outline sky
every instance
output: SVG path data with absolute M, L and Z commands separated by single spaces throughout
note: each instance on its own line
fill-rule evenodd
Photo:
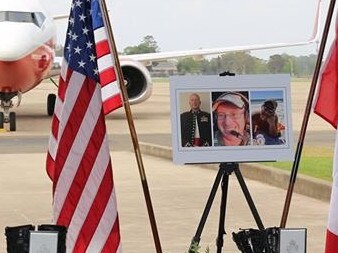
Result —
M 122 52 L 125 47 L 138 45 L 146 35 L 152 35 L 157 42 L 162 52 L 170 51 L 243 45 L 306 41 L 312 36 L 316 11 L 318 0 L 141 0 L 107 0 L 114 36 L 118 50 Z M 295 55 L 307 55 L 317 52 L 317 45 L 311 45 L 285 49 L 263 50 L 252 52 L 251 54 L 258 57 L 267 59 L 270 55 L 284 53 Z M 69 14 L 71 0 L 42 0 L 52 15 Z M 63 45 L 67 20 L 57 22 L 59 36 L 58 41 Z M 329 3 L 329 0 L 322 0 L 321 19 L 321 31 L 323 28 Z M 329 45 L 333 38 L 334 21 L 331 27 Z

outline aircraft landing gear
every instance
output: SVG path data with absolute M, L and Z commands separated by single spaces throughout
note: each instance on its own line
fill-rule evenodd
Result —
M 0 112 L 0 129 L 3 129 L 4 127 L 4 113 L 2 112 Z
M 50 116 L 52 116 L 54 112 L 55 105 L 56 99 L 56 95 L 54 94 L 48 94 L 47 101 L 47 114 Z
M 9 108 L 10 108 L 14 105 L 12 105 L 8 107 L 3 107 L 3 101 L 1 101 L 1 107 L 5 108 L 4 109 L 4 112 L 0 112 L 0 128 L 4 128 L 4 123 L 9 123 L 9 127 L 10 131 L 16 131 L 16 113 L 14 112 L 9 112 Z
M 9 130 L 12 131 L 16 131 L 16 113 L 14 112 L 9 112 L 10 109 L 14 106 L 12 100 L 13 97 L 18 96 L 19 101 L 18 102 L 19 105 L 21 98 L 21 94 L 17 93 L 19 92 L 11 93 L 1 93 L 0 91 L 0 106 L 3 110 L 5 112 L 0 112 L 0 128 L 4 128 L 4 123 L 9 123 Z
M 10 128 L 10 131 L 16 131 L 16 113 L 14 112 L 10 112 L 9 114 L 9 118 L 8 120 Z

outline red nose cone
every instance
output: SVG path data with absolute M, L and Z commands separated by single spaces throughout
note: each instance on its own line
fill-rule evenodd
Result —
M 19 60 L 15 61 L 8 62 L 4 61 L 0 61 L 0 92 L 14 92 L 16 91 L 25 92 L 33 88 L 42 81 L 47 74 L 51 66 L 52 61 L 53 57 L 51 52 L 45 50 L 45 47 L 40 47 L 31 54 Z

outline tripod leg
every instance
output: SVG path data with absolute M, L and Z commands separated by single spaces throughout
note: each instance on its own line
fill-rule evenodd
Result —
M 229 179 L 229 175 L 231 174 L 231 170 L 230 168 L 230 172 L 227 167 L 223 176 L 221 188 L 222 188 L 222 193 L 220 209 L 220 216 L 219 221 L 218 236 L 216 242 L 217 249 L 217 253 L 221 253 L 222 251 L 223 244 L 224 240 L 223 239 L 223 235 L 226 234 L 225 229 L 225 220 L 226 208 L 228 191 Z M 228 166 L 230 165 L 225 165 Z
M 199 224 L 196 232 L 193 238 L 189 248 L 189 253 L 193 253 L 193 247 L 199 244 L 200 240 L 200 237 L 205 224 L 213 202 L 215 196 L 217 191 L 217 189 L 223 176 L 225 169 L 220 166 L 219 170 L 217 174 L 213 185 L 204 210 Z
M 259 229 L 260 230 L 264 230 L 264 226 L 256 208 L 252 198 L 246 184 L 242 175 L 240 171 L 239 166 L 237 163 L 234 167 L 234 171 L 235 173 L 242 190 L 249 206 L 252 214 L 253 214 L 254 218 Z

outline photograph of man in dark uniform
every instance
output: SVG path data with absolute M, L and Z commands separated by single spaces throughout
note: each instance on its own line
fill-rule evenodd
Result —
M 201 105 L 201 101 L 200 96 L 196 93 L 192 93 L 189 97 L 189 102 L 190 110 L 182 113 L 180 116 L 181 124 L 181 139 L 182 147 L 203 147 L 212 145 L 211 130 L 211 121 L 210 123 L 211 118 L 210 113 L 200 110 Z

